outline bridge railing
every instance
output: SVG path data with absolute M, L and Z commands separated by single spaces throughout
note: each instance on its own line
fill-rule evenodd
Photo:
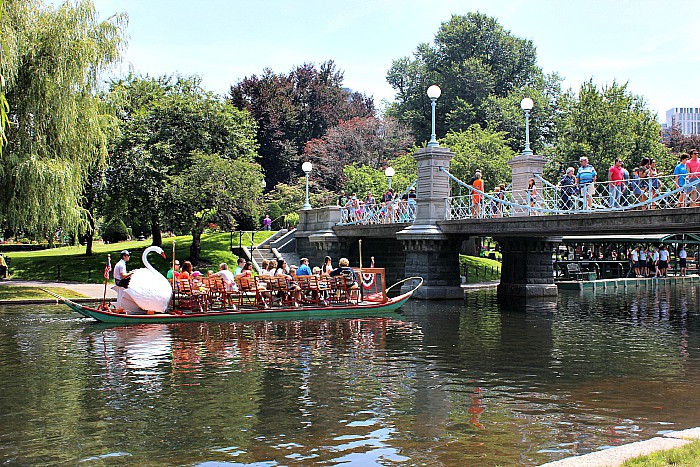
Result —
M 536 175 L 543 187 L 531 190 L 483 192 L 461 182 L 448 172 L 448 175 L 470 191 L 469 195 L 445 198 L 445 219 L 493 218 L 529 215 L 556 215 L 595 212 L 611 212 L 631 210 L 660 209 L 672 209 L 693 206 L 700 206 L 700 179 L 687 179 L 684 186 L 678 186 L 676 176 L 663 176 L 622 181 L 618 184 L 607 182 L 599 182 L 581 185 L 565 186 L 555 185 L 540 176 Z
M 415 221 L 416 205 L 416 201 L 410 194 L 411 189 L 415 187 L 416 181 L 403 192 L 399 194 L 390 202 L 368 203 L 364 203 L 356 199 L 348 201 L 348 204 L 340 209 L 341 221 L 336 225 L 363 225 L 378 224 L 409 223 Z

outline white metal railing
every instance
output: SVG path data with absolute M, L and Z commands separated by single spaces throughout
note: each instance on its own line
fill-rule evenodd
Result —
M 677 185 L 675 176 L 663 176 L 622 181 L 618 184 L 607 182 L 598 182 L 584 185 L 561 186 L 553 184 L 536 174 L 542 185 L 533 191 L 528 190 L 497 192 L 482 192 L 452 176 L 446 169 L 441 170 L 470 191 L 469 195 L 445 198 L 445 219 L 487 218 L 510 217 L 514 215 L 554 215 L 597 212 L 611 212 L 631 210 L 665 209 L 700 206 L 700 179 L 686 179 L 685 186 L 681 187 Z
M 415 187 L 417 180 L 400 194 L 396 195 L 392 201 L 388 202 L 365 203 L 356 199 L 349 200 L 347 204 L 340 209 L 341 221 L 336 225 L 361 225 L 378 224 L 409 223 L 415 221 L 416 205 L 416 200 L 410 196 L 410 190 Z

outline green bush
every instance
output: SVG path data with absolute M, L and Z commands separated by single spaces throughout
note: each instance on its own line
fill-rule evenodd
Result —
M 120 219 L 115 219 L 105 226 L 105 230 L 102 236 L 105 242 L 111 243 L 115 243 L 120 241 L 124 241 L 128 239 L 129 233 L 127 227 L 124 222 Z
M 295 212 L 291 212 L 293 213 L 289 213 L 285 216 L 285 220 L 287 224 L 288 225 L 292 225 L 297 226 L 299 222 L 299 214 Z

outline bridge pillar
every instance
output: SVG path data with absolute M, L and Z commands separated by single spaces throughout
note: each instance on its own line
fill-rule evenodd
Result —
M 501 280 L 497 291 L 499 298 L 505 299 L 514 298 L 529 298 L 557 296 L 557 287 L 554 283 L 552 252 L 557 245 L 561 241 L 560 237 L 535 238 L 529 237 L 519 238 L 497 238 L 502 254 Z
M 447 147 L 429 147 L 418 150 L 414 155 L 418 168 L 418 179 L 416 187 L 416 217 L 412 225 L 397 233 L 397 239 L 403 243 L 406 257 L 405 277 L 419 276 L 424 279 L 423 286 L 416 291 L 413 297 L 421 299 L 463 299 L 464 293 L 460 285 L 459 262 L 459 244 L 443 233 L 437 223 L 445 219 L 445 200 L 450 194 L 449 177 L 440 168 L 449 169 L 450 160 L 455 156 Z M 410 289 L 411 283 L 406 283 L 401 290 L 406 291 Z
M 519 155 L 507 162 L 512 170 L 512 186 L 513 198 L 516 203 L 524 205 L 528 205 L 528 186 L 530 178 L 535 178 L 535 183 L 540 194 L 542 189 L 540 180 L 534 177 L 534 173 L 542 174 L 544 166 L 546 161 L 544 157 L 537 155 Z M 528 216 L 529 212 L 526 209 L 514 207 L 512 213 L 513 216 Z

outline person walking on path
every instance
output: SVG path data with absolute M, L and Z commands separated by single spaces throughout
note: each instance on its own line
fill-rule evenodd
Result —
M 268 214 L 267 214 L 263 220 L 263 229 L 266 231 L 270 231 L 271 229 L 272 220 L 271 219 Z

